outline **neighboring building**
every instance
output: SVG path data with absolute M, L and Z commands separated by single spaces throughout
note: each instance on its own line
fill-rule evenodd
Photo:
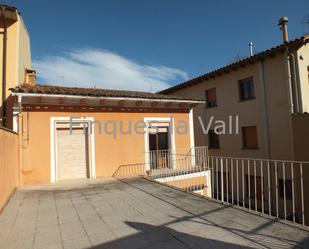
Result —
M 267 159 L 309 161 L 309 35 L 305 35 L 294 40 L 288 42 L 286 22 L 288 18 L 284 18 L 279 21 L 283 31 L 284 43 L 278 46 L 240 60 L 228 65 L 190 80 L 159 92 L 161 94 L 181 96 L 192 98 L 205 98 L 205 104 L 200 104 L 193 109 L 195 142 L 196 146 L 208 145 L 210 158 L 209 165 L 212 170 L 212 180 L 214 197 L 224 201 L 269 213 L 270 208 L 272 215 L 292 219 L 294 212 L 296 221 L 301 223 L 303 210 L 309 208 L 309 195 L 305 192 L 305 197 L 301 200 L 300 193 L 309 188 L 309 170 L 307 163 L 302 163 L 285 161 L 253 160 L 257 159 Z M 219 123 L 214 122 L 222 119 L 226 124 L 226 134 L 220 134 L 215 128 Z M 208 135 L 204 131 L 213 117 L 213 121 L 210 125 Z M 232 134 L 229 134 L 229 120 L 232 121 Z M 306 223 L 309 223 L 309 215 L 305 214 Z M 239 134 L 234 131 L 238 124 Z M 293 206 L 294 198 L 297 203 Z M 234 119 L 238 115 L 238 122 Z
M 308 132 L 294 128 L 301 125 L 305 129 L 309 129 L 308 119 L 304 113 L 309 112 L 309 34 L 241 60 L 162 91 L 159 93 L 196 98 L 204 98 L 207 103 L 198 105 L 194 110 L 195 143 L 199 146 L 208 144 L 210 155 L 230 156 L 235 157 L 280 159 L 297 160 L 309 160 L 308 147 L 309 136 L 304 137 Z M 201 117 L 206 128 L 208 123 L 212 116 L 217 120 L 223 120 L 228 123 L 230 114 L 233 116 L 233 124 L 235 129 L 235 117 L 239 116 L 239 135 L 233 129 L 233 134 L 218 135 L 213 131 L 214 122 L 206 136 L 197 117 Z
M 1 118 L 6 116 L 6 110 L 10 108 L 7 99 L 10 93 L 9 88 L 13 87 L 19 84 L 26 83 L 31 83 L 31 82 L 35 76 L 35 72 L 31 68 L 31 56 L 29 35 L 20 14 L 16 8 L 4 5 L 0 5 L 0 78 L 1 82 L 0 93 L 0 108 L 1 112 L 0 117 L 2 125 L 9 127 L 12 125 L 9 121 L 5 123 L 6 119 Z M 11 117 L 7 117 L 8 120 L 11 120 Z

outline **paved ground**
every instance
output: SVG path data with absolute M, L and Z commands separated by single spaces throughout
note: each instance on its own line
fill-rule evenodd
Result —
M 18 249 L 37 248 L 48 249 L 86 248 L 127 249 L 145 248 L 176 249 L 191 248 L 195 249 L 214 248 L 309 248 L 309 232 L 265 218 L 250 214 L 244 211 L 229 207 L 166 187 L 143 179 L 109 180 L 104 179 L 93 182 L 74 183 L 22 189 L 15 193 L 8 205 L 0 216 L 0 248 L 7 249 L 13 248 Z

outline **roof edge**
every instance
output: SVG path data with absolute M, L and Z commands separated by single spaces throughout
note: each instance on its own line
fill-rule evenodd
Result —
M 291 41 L 287 43 L 283 43 L 275 47 L 265 50 L 250 57 L 247 57 L 243 59 L 214 70 L 207 73 L 193 78 L 189 80 L 158 92 L 158 94 L 169 94 L 181 89 L 197 84 L 201 82 L 229 72 L 234 70 L 240 67 L 243 67 L 249 64 L 253 64 L 257 61 L 263 60 L 268 57 L 271 57 L 281 52 L 284 52 L 287 47 L 290 49 L 297 49 L 305 44 L 309 42 L 309 34 L 304 34 L 304 35 Z
M 30 96 L 52 97 L 55 98 L 77 98 L 100 99 L 106 99 L 121 100 L 134 101 L 161 102 L 190 103 L 195 104 L 204 103 L 204 100 L 184 98 L 179 98 L 177 95 L 177 98 L 173 98 L 173 96 L 169 97 L 163 96 L 161 99 L 160 96 L 155 96 L 158 94 L 153 93 L 154 97 L 148 96 L 149 97 L 137 96 L 108 96 L 104 95 L 100 96 L 100 95 L 95 96 L 91 95 L 76 94 L 56 93 L 33 92 L 19 91 L 22 89 L 32 89 L 33 87 L 28 86 L 30 87 L 24 87 L 26 88 L 20 87 L 10 88 L 12 96 L 25 96 L 23 97 Z M 93 88 L 80 88 L 72 87 L 72 89 L 95 89 Z M 98 88 L 97 90 L 108 90 L 106 89 Z M 126 91 L 129 93 L 134 93 L 134 91 Z M 124 91 L 122 90 L 112 90 L 115 91 Z M 37 85 L 43 87 L 46 85 Z M 148 93 L 146 92 L 138 92 L 141 93 Z M 62 87 L 63 88 L 68 88 L 66 87 Z

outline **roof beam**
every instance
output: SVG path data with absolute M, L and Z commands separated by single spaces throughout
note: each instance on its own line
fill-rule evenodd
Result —
M 40 96 L 38 97 L 36 97 L 36 102 L 39 104 L 43 103 L 42 102 L 42 97 Z
M 101 106 L 105 106 L 106 105 L 106 101 L 103 99 L 101 99 L 100 102 L 99 102 Z
M 151 102 L 151 104 L 150 104 L 152 108 L 156 108 L 154 107 L 158 106 L 159 103 L 157 102 Z
M 65 98 L 64 97 L 60 97 L 58 100 L 60 104 L 64 104 L 65 100 Z
M 143 101 L 136 101 L 135 104 L 136 107 L 138 107 L 142 105 L 143 103 Z
M 171 102 L 166 102 L 165 105 L 165 107 L 170 107 L 174 104 Z
M 81 103 L 79 104 L 85 105 L 87 101 L 87 99 L 85 98 L 81 98 L 79 102 Z
M 179 103 L 178 106 L 180 108 L 188 108 L 189 106 L 189 104 L 185 103 Z
M 123 107 L 125 103 L 125 101 L 123 100 L 119 100 L 118 102 L 118 106 L 121 107 Z

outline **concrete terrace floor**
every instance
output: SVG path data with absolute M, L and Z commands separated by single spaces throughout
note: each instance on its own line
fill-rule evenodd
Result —
M 255 215 L 239 209 L 226 206 L 140 178 L 118 180 L 114 179 L 107 179 L 23 188 L 16 192 L 0 216 L 0 248 L 7 249 L 12 248 L 16 249 L 39 248 L 46 249 L 93 248 L 120 249 L 125 248 L 129 249 L 144 248 L 176 249 L 191 248 L 197 249 L 206 248 L 309 248 L 309 232 L 305 230 L 270 219 Z

